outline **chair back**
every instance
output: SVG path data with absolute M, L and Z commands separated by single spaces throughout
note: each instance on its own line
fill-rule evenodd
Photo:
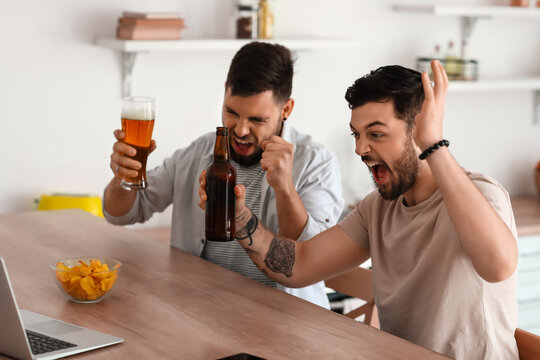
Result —
M 350 271 L 332 278 L 325 280 L 326 286 L 340 293 L 364 300 L 367 303 L 342 315 L 355 319 L 364 314 L 364 323 L 374 327 L 379 328 L 379 321 L 377 311 L 375 304 L 372 282 L 372 271 L 361 267 L 358 267 Z
M 536 360 L 540 359 L 540 336 L 534 334 L 519 328 L 515 330 L 515 337 L 518 349 L 519 355 L 520 360 Z

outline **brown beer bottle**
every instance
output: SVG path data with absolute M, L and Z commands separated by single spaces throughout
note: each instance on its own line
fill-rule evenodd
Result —
M 215 144 L 214 149 L 213 161 L 206 170 L 206 188 L 207 198 L 205 216 L 205 236 L 207 240 L 216 241 L 231 241 L 235 239 L 235 201 L 234 188 L 236 184 L 236 171 L 230 160 L 228 132 L 228 127 L 217 127 Z

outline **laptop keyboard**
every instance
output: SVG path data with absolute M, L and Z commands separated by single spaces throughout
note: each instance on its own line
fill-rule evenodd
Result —
M 32 354 L 36 355 L 58 350 L 64 349 L 77 346 L 77 345 L 57 339 L 50 337 L 28 330 L 26 330 L 27 337 L 29 341 L 32 353 Z

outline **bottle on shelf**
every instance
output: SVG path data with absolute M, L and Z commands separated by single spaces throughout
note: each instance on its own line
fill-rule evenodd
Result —
M 445 54 L 443 64 L 447 73 L 449 80 L 456 80 L 460 78 L 459 59 L 456 53 L 455 45 L 453 40 L 450 40 Z
M 442 60 L 442 58 L 439 44 L 435 44 L 434 48 L 434 52 L 429 56 L 425 57 L 426 56 L 417 57 L 416 62 L 416 69 L 421 72 L 427 72 L 430 77 L 432 77 L 431 62 L 431 61 L 435 59 Z
M 236 5 L 236 10 L 237 14 L 236 19 L 236 38 L 241 39 L 256 39 L 258 36 L 258 5 L 256 2 L 248 1 L 238 1 Z
M 441 61 L 442 59 L 441 49 L 440 44 L 435 44 L 433 53 L 428 60 L 430 60 L 425 64 L 425 68 L 424 71 L 427 71 L 430 78 L 432 77 L 431 62 L 431 60 L 437 60 Z
M 273 38 L 274 23 L 273 2 L 272 0 L 259 0 L 258 21 L 258 27 L 259 25 L 258 37 L 261 39 L 269 39 Z
M 440 60 L 441 58 L 441 49 L 440 44 L 435 44 L 434 48 L 434 52 L 432 56 L 432 59 L 436 59 Z
M 466 60 L 468 57 L 468 44 L 466 40 L 462 40 L 460 54 L 460 56 L 462 60 Z
M 465 80 L 469 81 L 478 79 L 478 64 L 477 60 L 470 59 L 468 53 L 468 44 L 466 40 L 463 40 L 461 48 L 460 71 L 460 80 Z

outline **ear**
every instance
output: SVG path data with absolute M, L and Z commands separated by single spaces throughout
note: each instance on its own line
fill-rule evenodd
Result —
M 287 101 L 284 105 L 282 111 L 281 117 L 284 121 L 291 116 L 289 115 L 291 114 L 294 107 L 294 99 L 291 98 L 287 100 Z

